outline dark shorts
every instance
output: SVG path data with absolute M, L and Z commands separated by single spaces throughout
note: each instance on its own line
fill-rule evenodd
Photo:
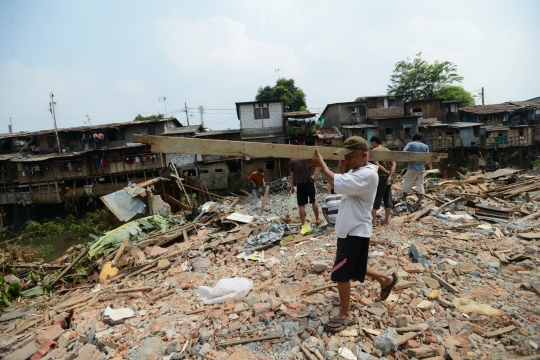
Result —
M 354 279 L 364 283 L 368 262 L 369 244 L 370 240 L 369 238 L 354 236 L 348 236 L 345 238 L 338 238 L 336 257 L 334 265 L 331 274 L 331 280 L 335 282 L 347 282 Z
M 379 209 L 383 200 L 385 208 L 392 208 L 392 203 L 391 186 L 387 185 L 388 176 L 379 176 L 379 180 L 375 199 L 373 209 Z
M 315 186 L 313 182 L 309 182 L 311 183 L 298 183 L 296 193 L 297 191 L 297 201 L 299 206 L 303 206 L 307 204 L 308 202 L 308 197 L 309 199 L 309 203 L 311 204 L 315 203 L 315 196 L 316 192 L 315 190 Z

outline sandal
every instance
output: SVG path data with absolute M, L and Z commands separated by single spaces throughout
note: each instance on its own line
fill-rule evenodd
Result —
M 380 299 L 382 301 L 386 300 L 389 296 L 391 293 L 393 288 L 397 283 L 399 279 L 399 277 L 396 272 L 393 272 L 392 276 L 393 280 L 390 284 L 381 290 Z
M 343 330 L 349 326 L 355 324 L 357 320 L 356 314 L 352 314 L 353 318 L 354 319 L 339 319 L 335 317 L 329 320 L 329 322 L 325 325 L 325 329 L 330 332 L 339 332 Z M 341 326 L 337 327 L 330 327 L 329 324 L 332 323 L 342 324 Z

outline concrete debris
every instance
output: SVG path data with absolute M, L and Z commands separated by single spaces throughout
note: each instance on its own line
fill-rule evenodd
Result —
M 88 265 L 88 279 L 72 283 L 67 276 L 52 293 L 15 301 L 0 318 L 0 350 L 4 359 L 30 358 L 45 344 L 52 344 L 42 358 L 69 359 L 339 359 L 504 359 L 538 354 L 540 350 L 539 306 L 540 286 L 538 237 L 523 234 L 539 234 L 540 227 L 540 205 L 538 192 L 520 191 L 538 178 L 535 173 L 519 172 L 490 179 L 479 174 L 456 180 L 426 178 L 426 195 L 421 208 L 416 211 L 411 203 L 396 201 L 389 226 L 376 226 L 371 239 L 369 265 L 384 274 L 398 273 L 400 280 L 386 301 L 379 301 L 380 285 L 368 278 L 363 284 L 356 282 L 351 286 L 351 311 L 359 320 L 337 333 L 328 333 L 324 326 L 339 310 L 340 305 L 336 287 L 329 277 L 335 254 L 337 239 L 331 226 L 317 225 L 310 205 L 305 208 L 313 233 L 302 236 L 296 204 L 289 214 L 290 191 L 287 178 L 273 185 L 261 216 L 261 199 L 249 196 L 206 208 L 198 219 L 130 242 L 125 249 L 114 249 Z M 108 261 L 118 269 L 118 274 L 101 280 L 98 275 Z M 319 204 L 329 193 L 328 184 L 318 181 L 316 185 Z M 25 276 L 18 272 L 5 278 L 7 282 L 26 284 Z M 53 323 L 71 310 L 75 312 L 64 327 Z M 394 184 L 394 196 L 399 196 L 401 184 Z M 287 224 L 279 220 L 288 214 Z

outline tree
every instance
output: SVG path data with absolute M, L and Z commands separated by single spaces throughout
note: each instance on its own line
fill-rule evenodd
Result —
M 296 87 L 294 79 L 279 78 L 274 87 L 268 86 L 264 87 L 259 87 L 255 100 L 258 101 L 279 100 L 283 100 L 285 113 L 286 112 L 306 110 L 306 96 L 302 89 Z
M 133 121 L 142 121 L 155 120 L 159 120 L 164 118 L 164 114 L 152 115 L 144 117 L 140 114 L 138 114 L 134 119 Z
M 451 85 L 456 82 L 460 82 L 464 79 L 457 74 L 457 66 L 450 62 L 446 61 L 442 62 L 436 61 L 431 64 L 421 58 L 421 52 L 416 55 L 413 61 L 409 59 L 396 63 L 393 73 L 390 79 L 391 83 L 387 90 L 389 94 L 398 94 L 407 95 L 407 100 L 418 100 L 434 98 L 437 91 L 446 86 Z
M 435 93 L 435 98 L 441 98 L 446 101 L 457 100 L 462 100 L 458 107 L 466 107 L 475 105 L 475 101 L 471 94 L 464 89 L 463 87 L 459 86 L 454 86 L 450 85 L 452 86 L 447 86 L 440 89 Z

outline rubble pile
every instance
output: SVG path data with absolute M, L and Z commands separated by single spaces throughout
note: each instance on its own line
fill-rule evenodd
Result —
M 0 317 L 0 350 L 2 359 L 337 359 L 535 359 L 539 357 L 540 278 L 537 271 L 540 233 L 540 197 L 529 185 L 538 184 L 538 174 L 503 173 L 499 176 L 479 175 L 460 180 L 426 179 L 428 192 L 422 208 L 412 213 L 408 203 L 398 203 L 390 225 L 376 227 L 371 241 L 369 265 L 386 274 L 399 273 L 400 280 L 387 300 L 380 302 L 377 282 L 353 283 L 351 289 L 352 310 L 359 321 L 338 333 L 327 333 L 323 325 L 339 311 L 339 298 L 335 285 L 329 280 L 337 241 L 332 228 L 325 225 L 315 226 L 310 206 L 305 207 L 313 227 L 302 235 L 296 206 L 289 215 L 290 224 L 281 221 L 287 214 L 290 194 L 285 184 L 266 199 L 251 196 L 221 205 L 206 204 L 203 217 L 168 230 L 168 235 L 123 244 L 96 261 L 96 273 L 102 275 L 107 263 L 118 270 L 113 276 L 89 276 L 87 281 L 77 284 L 63 282 L 52 293 L 15 301 Z M 328 193 L 320 181 L 318 197 L 322 200 Z M 64 261 L 69 264 L 75 260 L 73 255 Z M 8 281 L 18 281 L 13 274 Z

